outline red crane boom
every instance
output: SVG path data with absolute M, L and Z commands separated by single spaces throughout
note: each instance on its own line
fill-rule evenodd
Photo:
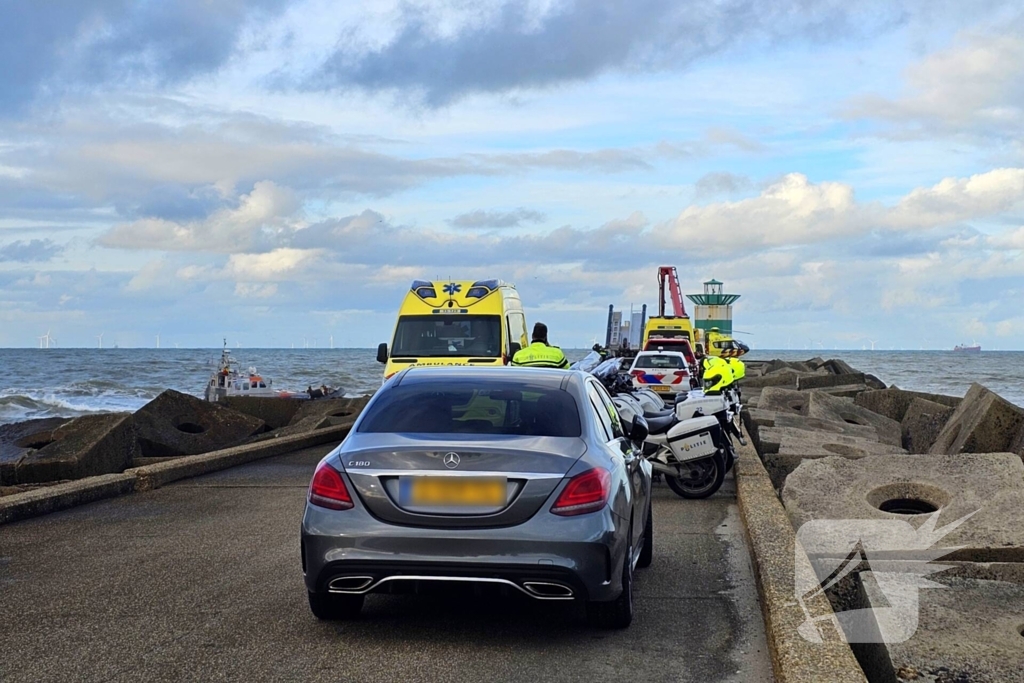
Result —
M 679 282 L 675 266 L 661 266 L 658 271 L 659 283 L 659 317 L 665 317 L 665 311 L 666 305 L 665 295 L 666 283 L 667 283 L 672 302 L 673 311 L 672 315 L 676 317 L 688 317 L 684 305 Z

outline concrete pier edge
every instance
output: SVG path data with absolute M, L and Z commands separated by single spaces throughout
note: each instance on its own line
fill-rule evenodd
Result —
M 184 456 L 163 462 L 129 469 L 119 474 L 107 474 L 41 488 L 0 498 L 0 525 L 42 515 L 88 503 L 129 493 L 152 490 L 181 479 L 202 475 L 262 459 L 332 442 L 341 443 L 351 428 L 351 423 L 316 430 L 309 433 L 278 438 L 193 456 Z
M 775 679 L 779 683 L 818 683 L 825 681 L 840 683 L 868 683 L 866 678 L 850 647 L 839 635 L 834 623 L 833 611 L 826 597 L 820 594 L 806 601 L 808 609 L 820 619 L 823 642 L 813 643 L 804 639 L 797 630 L 807 617 L 794 597 L 795 562 L 811 564 L 805 553 L 797 551 L 796 533 L 773 487 L 768 473 L 752 445 L 738 447 L 738 459 L 734 468 L 736 480 L 738 505 L 749 544 Z

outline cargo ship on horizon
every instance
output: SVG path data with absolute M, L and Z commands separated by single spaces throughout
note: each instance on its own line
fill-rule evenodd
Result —
M 975 342 L 975 343 L 971 345 L 961 344 L 956 345 L 953 350 L 957 352 L 980 352 L 982 347 Z

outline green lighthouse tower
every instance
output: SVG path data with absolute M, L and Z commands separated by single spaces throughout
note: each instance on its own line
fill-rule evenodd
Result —
M 688 294 L 687 298 L 695 304 L 695 309 L 693 319 L 694 326 L 702 331 L 705 338 L 709 330 L 716 327 L 719 332 L 728 337 L 732 337 L 732 305 L 741 295 L 723 293 L 723 283 L 714 279 L 703 282 L 704 294 Z

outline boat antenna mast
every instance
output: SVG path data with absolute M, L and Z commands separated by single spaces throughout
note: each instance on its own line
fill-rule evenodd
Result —
M 658 271 L 659 285 L 659 317 L 666 317 L 666 302 L 665 291 L 667 284 L 672 302 L 673 317 L 678 317 L 687 318 L 676 269 L 674 266 L 661 266 Z

